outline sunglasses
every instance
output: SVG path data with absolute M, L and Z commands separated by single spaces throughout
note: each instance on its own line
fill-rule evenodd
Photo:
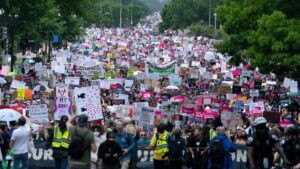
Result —
M 141 136 L 145 136 L 145 134 L 141 134 Z

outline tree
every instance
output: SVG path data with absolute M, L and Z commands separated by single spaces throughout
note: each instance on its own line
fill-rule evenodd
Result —
M 221 0 L 171 0 L 171 2 L 165 5 L 161 12 L 161 15 L 163 22 L 160 23 L 159 27 L 160 31 L 163 31 L 167 29 L 183 29 L 196 23 L 209 23 L 209 13 L 211 16 L 211 22 L 212 20 L 212 14 L 216 6 L 221 3 Z M 212 9 L 210 13 L 209 12 L 210 3 L 208 2 L 211 2 L 211 9 Z
M 234 0 L 225 0 L 223 5 L 219 6 L 217 10 L 218 19 L 222 25 L 222 28 L 226 34 L 222 43 L 216 46 L 220 51 L 232 55 L 232 62 L 239 63 L 242 61 L 246 62 L 250 61 L 253 68 L 258 66 L 263 73 L 275 73 L 280 77 L 287 76 L 298 79 L 300 78 L 298 73 L 300 65 L 299 61 L 300 47 L 300 41 L 299 37 L 300 33 L 300 16 L 296 9 L 300 8 L 300 2 L 296 0 L 292 0 L 287 3 L 286 1 L 282 0 L 266 1 L 246 0 L 242 1 Z

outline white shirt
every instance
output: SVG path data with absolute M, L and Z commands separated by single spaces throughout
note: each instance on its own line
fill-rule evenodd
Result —
M 28 153 L 28 149 L 30 134 L 30 129 L 29 127 L 25 125 L 26 126 L 21 126 L 17 129 L 14 130 L 12 134 L 11 140 L 15 141 L 14 142 L 13 148 L 14 150 L 14 154 L 21 154 Z

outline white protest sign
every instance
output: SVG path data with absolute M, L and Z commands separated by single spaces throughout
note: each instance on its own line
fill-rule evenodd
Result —
M 79 85 L 80 83 L 80 78 L 78 77 L 66 77 L 65 80 L 65 84 L 70 85 L 70 84 L 73 85 Z
M 251 77 L 251 71 L 243 70 L 242 72 L 242 76 L 245 77 Z
M 250 112 L 251 111 L 252 111 L 257 107 L 259 107 L 262 113 L 263 112 L 265 111 L 265 106 L 263 101 L 259 101 L 261 102 L 255 102 L 247 104 L 249 105 Z
M 139 124 L 144 124 L 153 125 L 154 123 L 155 109 L 153 108 L 147 107 L 143 107 L 141 112 L 139 120 Z
M 64 97 L 68 98 L 68 86 L 56 86 L 56 97 Z
M 11 86 L 11 88 L 16 88 L 14 89 L 21 88 L 25 88 L 26 84 L 26 83 L 21 81 L 15 80 L 13 80 Z
M 30 118 L 34 121 L 35 121 L 41 124 L 47 124 L 48 120 L 48 109 L 46 104 L 42 104 L 38 105 L 29 105 L 28 109 L 29 109 Z
M 78 114 L 84 114 L 88 115 L 89 119 L 89 121 L 95 121 L 93 120 L 103 119 L 102 108 L 100 100 L 100 91 L 98 87 L 96 86 L 89 86 L 91 87 L 75 88 L 74 90 L 74 94 L 77 111 Z
M 250 92 L 250 97 L 258 97 L 259 95 L 259 90 L 257 89 L 251 89 Z
M 125 91 L 130 91 L 132 86 L 133 86 L 134 81 L 132 80 L 125 80 L 125 84 L 124 88 L 125 86 Z
M 290 81 L 290 93 L 298 93 L 298 81 Z

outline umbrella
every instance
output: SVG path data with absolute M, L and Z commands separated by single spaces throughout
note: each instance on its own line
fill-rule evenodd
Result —
M 4 84 L 8 82 L 4 79 L 5 78 L 0 77 L 0 84 Z
M 49 90 L 49 88 L 43 85 L 38 85 L 34 87 L 33 90 L 34 91 L 45 91 Z
M 164 89 L 171 90 L 179 90 L 179 87 L 171 85 L 168 86 Z
M 11 121 L 15 121 L 19 119 L 21 115 L 20 113 L 12 109 L 1 109 L 0 112 L 0 121 L 8 121 L 6 122 Z

